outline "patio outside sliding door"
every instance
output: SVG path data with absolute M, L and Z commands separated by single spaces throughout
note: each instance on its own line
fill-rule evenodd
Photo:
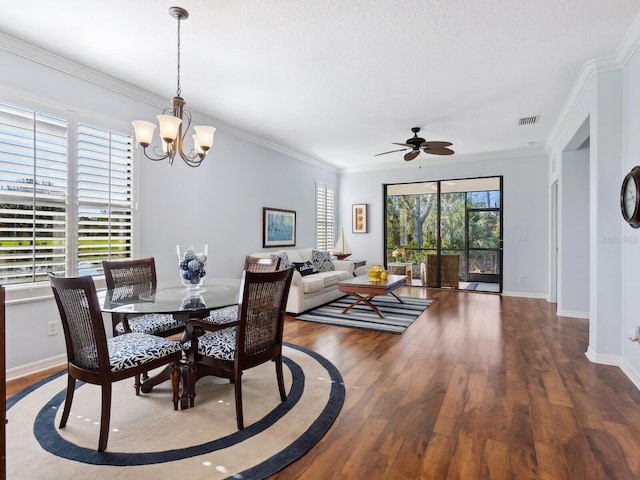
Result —
M 386 229 L 385 242 L 387 268 L 394 273 L 412 274 L 412 284 L 433 287 L 502 292 L 502 176 L 389 185 L 385 186 Z

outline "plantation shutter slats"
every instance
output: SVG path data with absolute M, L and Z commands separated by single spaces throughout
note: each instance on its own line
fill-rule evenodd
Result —
M 316 242 L 318 250 L 325 251 L 332 251 L 335 233 L 335 220 L 334 216 L 335 206 L 335 195 L 333 186 L 320 183 L 316 185 L 316 215 L 317 219 L 316 226 Z
M 78 175 L 78 270 L 81 275 L 83 271 L 101 270 L 101 260 L 130 257 L 132 249 L 132 220 L 133 216 L 131 143 L 129 137 L 80 123 L 78 134 L 78 156 L 79 160 Z
M 130 136 L 82 123 L 68 127 L 68 120 L 62 117 L 0 102 L 0 283 L 9 284 L 47 281 L 48 271 L 63 275 L 93 275 L 102 273 L 101 260 L 116 257 L 130 257 L 132 248 L 133 189 L 131 143 Z M 68 168 L 69 158 L 77 158 L 78 168 Z M 78 151 L 69 156 L 69 145 L 74 145 Z M 75 258 L 67 258 L 76 252 Z
M 0 104 L 0 282 L 4 284 L 45 281 L 47 272 L 53 269 L 64 271 L 67 247 L 66 240 L 66 201 L 67 187 L 66 172 L 67 150 L 67 123 L 65 119 L 6 104 Z

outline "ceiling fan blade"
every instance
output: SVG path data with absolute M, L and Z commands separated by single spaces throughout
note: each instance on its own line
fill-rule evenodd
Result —
M 402 149 L 400 149 L 386 152 L 380 153 L 373 156 L 378 156 L 387 154 L 397 152 L 404 151 L 408 149 L 406 148 Z
M 409 144 L 405 143 L 400 143 L 392 142 L 392 144 L 403 146 L 409 147 L 410 148 L 414 148 L 414 145 Z
M 424 147 L 423 151 L 428 154 L 439 155 L 451 155 L 455 153 L 453 150 L 447 148 L 441 147 L 443 148 L 428 148 Z
M 415 150 L 406 154 L 405 153 L 404 160 L 406 161 L 410 161 L 417 157 L 419 155 L 420 151 L 419 150 Z
M 450 142 L 444 141 L 425 141 L 419 146 L 422 147 L 441 148 L 448 147 L 454 145 Z

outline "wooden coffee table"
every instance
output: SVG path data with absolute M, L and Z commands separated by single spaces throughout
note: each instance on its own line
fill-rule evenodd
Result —
M 375 283 L 371 282 L 368 275 L 362 275 L 355 278 L 344 281 L 338 284 L 340 291 L 356 297 L 355 301 L 342 311 L 342 315 L 346 313 L 352 308 L 360 303 L 364 303 L 376 313 L 380 318 L 384 318 L 384 316 L 377 307 L 370 302 L 371 299 L 377 296 L 390 294 L 396 298 L 401 304 L 405 302 L 393 292 L 406 284 L 407 276 L 403 275 L 388 275 L 386 280 Z

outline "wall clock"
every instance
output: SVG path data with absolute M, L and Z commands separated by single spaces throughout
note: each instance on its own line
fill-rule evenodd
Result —
M 640 166 L 635 166 L 625 177 L 622 183 L 620 198 L 621 210 L 624 220 L 628 222 L 631 227 L 636 228 L 640 228 Z

